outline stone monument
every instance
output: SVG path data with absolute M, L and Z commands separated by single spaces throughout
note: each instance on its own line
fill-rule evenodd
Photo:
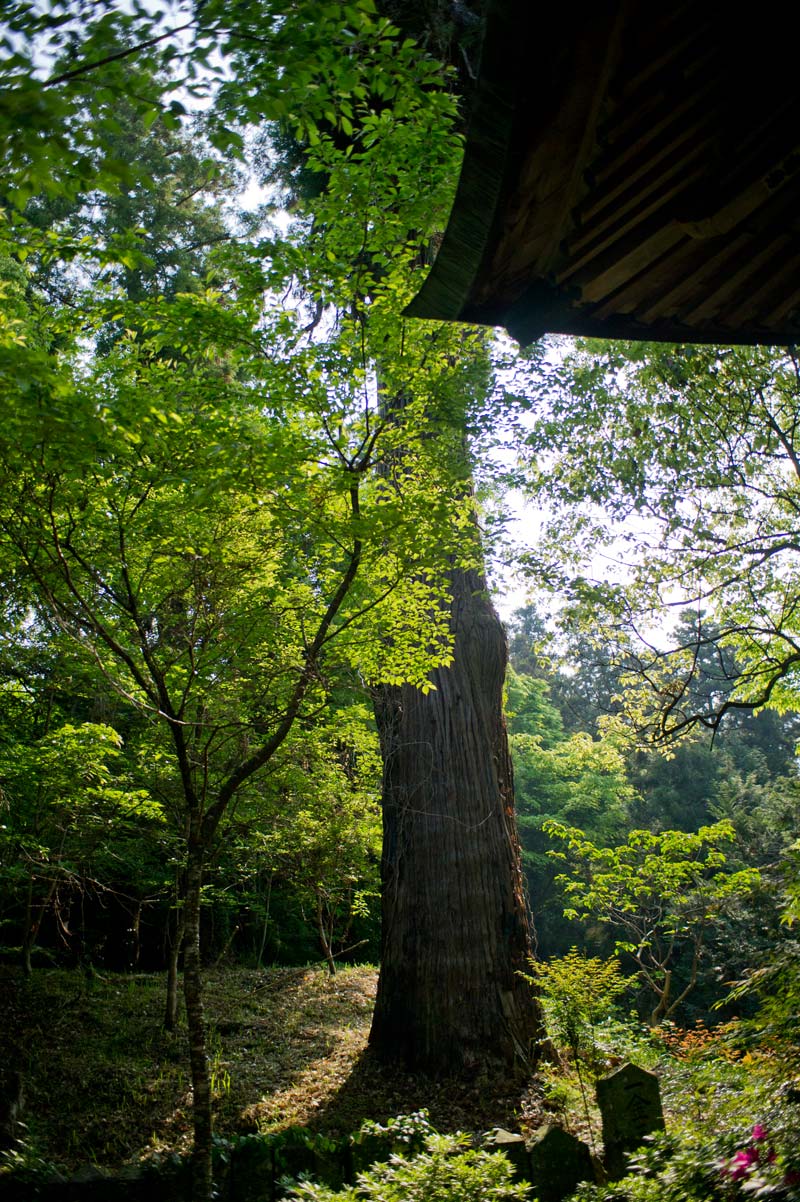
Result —
M 598 1080 L 596 1089 L 598 1105 L 601 1111 L 604 1148 L 603 1162 L 608 1178 L 612 1180 L 624 1175 L 627 1170 L 627 1155 L 640 1146 L 647 1135 L 665 1129 L 658 1080 L 655 1074 L 628 1063 L 613 1073 Z
M 551 1126 L 530 1146 L 531 1179 L 538 1202 L 557 1202 L 573 1193 L 581 1181 L 594 1181 L 594 1170 L 590 1150 L 586 1144 L 573 1135 L 555 1126 Z

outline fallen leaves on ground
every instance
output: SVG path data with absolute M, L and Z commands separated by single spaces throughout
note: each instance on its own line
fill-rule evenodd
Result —
M 439 1130 L 483 1131 L 495 1126 L 530 1132 L 543 1118 L 537 1089 L 510 1081 L 434 1082 L 376 1062 L 366 1053 L 377 975 L 372 967 L 344 968 L 333 978 L 319 968 L 213 969 L 206 976 L 208 1046 L 218 1134 L 230 1136 L 248 1131 L 275 1131 L 296 1124 L 337 1136 L 356 1130 L 364 1118 L 380 1120 L 426 1107 Z M 38 1155 L 68 1172 L 90 1161 L 108 1170 L 155 1151 L 186 1150 L 191 1139 L 191 1099 L 185 1030 L 163 1031 L 165 977 L 158 974 L 84 976 L 80 971 L 38 970 L 27 984 L 16 970 L 0 970 L 0 1012 L 6 1016 L 0 1036 L 2 1062 L 20 1064 L 25 1081 L 27 1137 Z

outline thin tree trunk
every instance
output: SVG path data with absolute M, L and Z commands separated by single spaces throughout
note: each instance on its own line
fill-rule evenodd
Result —
M 27 889 L 25 918 L 21 951 L 21 960 L 24 977 L 29 979 L 32 975 L 32 952 L 36 936 L 33 914 L 33 880 L 29 877 Z
M 257 959 L 257 967 L 261 967 L 265 949 L 270 915 L 271 896 L 274 873 L 271 871 L 267 890 L 265 904 L 264 917 L 262 926 L 260 944 Z
M 330 977 L 336 977 L 336 967 L 332 949 L 332 943 L 330 931 L 326 929 L 323 901 L 321 893 L 317 889 L 315 899 L 318 936 Z
M 529 984 L 518 974 L 528 969 L 531 946 L 513 804 L 513 778 L 502 708 L 502 692 L 507 656 L 504 632 L 477 572 L 453 571 L 451 627 L 455 640 L 453 666 L 432 673 L 435 690 L 426 695 L 408 686 L 381 690 L 375 704 L 384 760 L 382 888 L 382 952 L 378 993 L 369 1043 L 380 1056 L 402 1058 L 409 1067 L 437 1073 L 471 1073 L 477 1066 L 533 1062 L 543 1033 L 539 1008 Z
M 236 937 L 239 933 L 242 927 L 241 921 L 237 920 L 232 929 L 226 938 L 222 948 L 213 963 L 214 968 L 218 967 L 222 964 L 229 953 Z
M 186 1007 L 193 1100 L 192 1202 L 210 1202 L 212 1195 L 212 1105 L 210 1079 L 208 1069 L 203 1001 L 200 944 L 200 905 L 203 865 L 203 850 L 199 840 L 191 839 L 188 854 L 184 906 L 184 992 Z
M 34 904 L 34 878 L 29 875 L 26 902 L 26 909 L 21 952 L 21 961 L 24 977 L 29 978 L 32 974 L 32 953 L 35 947 L 42 921 L 55 893 L 57 883 L 55 879 L 51 880 L 45 899 L 37 905 Z
M 132 970 L 138 968 L 141 952 L 141 919 L 144 902 L 140 899 L 137 902 L 135 911 L 132 917 L 131 932 L 132 938 L 131 961 L 130 966 Z
M 169 948 L 167 976 L 167 983 L 164 1028 L 169 1031 L 174 1031 L 177 1025 L 178 1003 L 178 972 L 179 960 L 184 938 L 184 909 L 180 905 L 175 912 L 175 930 L 172 942 Z

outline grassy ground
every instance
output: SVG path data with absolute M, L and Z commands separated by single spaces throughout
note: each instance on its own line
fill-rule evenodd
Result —
M 333 980 L 319 969 L 213 970 L 207 975 L 207 1015 L 218 1133 L 277 1130 L 296 1123 L 337 1135 L 355 1130 L 365 1116 L 379 1120 L 427 1106 L 438 1129 L 482 1131 L 497 1125 L 530 1132 L 542 1119 L 537 1090 L 510 1082 L 438 1085 L 374 1065 L 365 1052 L 376 982 L 374 968 L 344 968 Z M 161 1027 L 166 979 L 159 975 L 85 977 L 82 973 L 40 969 L 26 985 L 18 971 L 0 969 L 0 1063 L 19 1065 L 23 1074 L 29 1142 L 37 1155 L 67 1171 L 90 1162 L 107 1169 L 155 1151 L 188 1147 L 191 1103 L 184 1029 L 168 1035 Z

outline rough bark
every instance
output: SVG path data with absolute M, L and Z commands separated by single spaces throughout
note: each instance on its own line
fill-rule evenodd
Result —
M 477 573 L 457 571 L 451 577 L 453 596 L 451 626 L 455 640 L 453 666 L 433 673 L 434 691 L 426 695 L 410 687 L 381 690 L 375 702 L 384 759 L 382 889 L 382 954 L 377 1001 L 369 1042 L 383 1058 L 401 1058 L 409 1067 L 439 1074 L 472 1072 L 477 1066 L 533 1062 L 542 1030 L 540 1012 L 530 987 L 518 973 L 528 968 L 530 937 L 513 803 L 513 778 L 502 708 L 502 691 L 507 657 L 504 632 Z

